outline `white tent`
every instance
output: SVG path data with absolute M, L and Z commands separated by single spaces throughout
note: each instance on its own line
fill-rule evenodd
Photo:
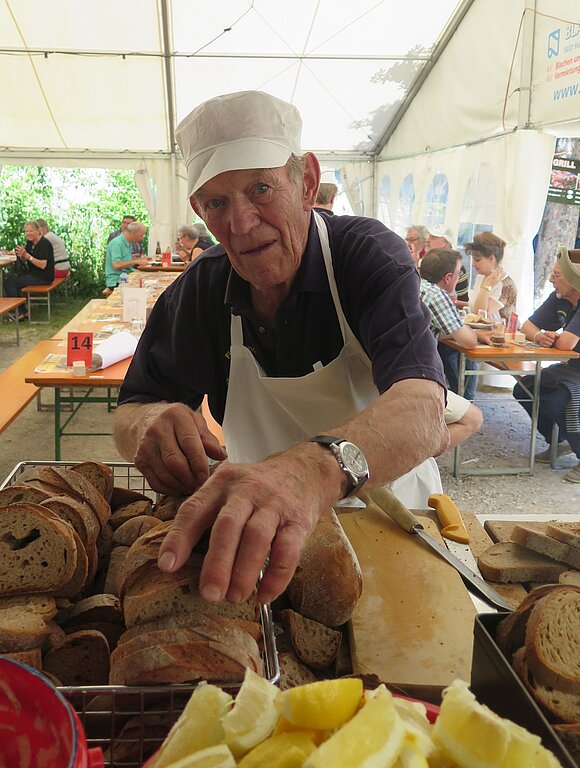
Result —
M 524 297 L 531 294 L 531 245 L 543 208 L 555 135 L 580 135 L 580 3 L 576 0 L 358 0 L 357 4 L 346 0 L 235 0 L 207 5 L 186 0 L 0 0 L 0 163 L 91 166 L 132 168 L 155 225 L 150 240 L 172 241 L 176 225 L 186 220 L 184 171 L 174 138 L 175 125 L 199 102 L 219 93 L 252 88 L 264 90 L 297 104 L 304 118 L 303 147 L 315 151 L 325 165 L 338 169 L 355 212 L 379 217 L 402 234 L 409 223 L 443 221 L 466 237 L 479 227 L 492 227 L 508 241 L 507 264 Z

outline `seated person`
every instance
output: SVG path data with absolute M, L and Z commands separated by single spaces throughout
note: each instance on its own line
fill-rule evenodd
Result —
M 573 359 L 544 368 L 541 376 L 538 430 L 550 445 L 554 423 L 559 425 L 558 457 L 573 452 L 579 462 L 563 478 L 569 482 L 580 483 L 580 359 Z M 528 339 L 543 347 L 553 347 L 563 350 L 580 352 L 580 313 L 578 309 L 580 298 L 580 283 L 577 289 L 564 278 L 557 262 L 553 268 L 550 278 L 555 290 L 522 326 L 522 331 Z M 534 375 L 525 376 L 514 386 L 513 395 L 530 415 L 532 407 L 530 397 L 534 384 Z M 550 463 L 550 448 L 536 456 L 536 460 L 542 463 Z
M 437 339 L 450 338 L 465 347 L 470 349 L 475 347 L 479 339 L 483 343 L 490 344 L 490 337 L 482 334 L 478 336 L 471 328 L 465 326 L 451 298 L 460 273 L 461 257 L 458 251 L 441 248 L 434 248 L 427 252 L 421 263 L 420 271 L 422 299 L 430 309 L 432 314 L 431 329 Z M 452 392 L 458 393 L 459 385 L 459 362 L 460 352 L 438 342 L 438 350 L 442 359 L 449 388 Z M 465 376 L 464 387 L 464 395 L 469 400 L 474 400 L 476 388 L 476 376 Z M 466 370 L 477 370 L 477 363 L 465 359 Z
M 425 243 L 425 253 L 434 248 L 450 250 L 454 250 L 454 234 L 452 229 L 443 224 L 428 227 Z M 456 301 L 457 308 L 463 308 L 467 306 L 469 301 L 469 278 L 465 268 L 462 263 L 460 266 L 460 274 L 455 287 Z
M 460 255 L 457 251 L 436 248 L 429 250 L 421 262 L 420 271 L 421 276 L 420 295 L 422 300 L 431 312 L 430 330 L 436 338 L 451 338 L 466 347 L 473 348 L 477 343 L 477 336 L 475 332 L 464 325 L 449 295 L 454 291 L 460 270 Z M 480 429 L 483 419 L 480 409 L 462 397 L 450 390 L 447 394 L 447 405 L 445 411 L 445 420 L 451 436 L 450 449 L 461 443 Z
M 198 246 L 199 237 L 194 226 L 188 225 L 183 225 L 178 228 L 178 235 L 175 250 L 179 258 L 185 263 L 189 263 L 197 258 L 203 252 L 203 248 Z
M 53 246 L 54 258 L 54 274 L 55 278 L 66 277 L 70 270 L 70 264 L 64 242 L 62 239 L 49 229 L 47 222 L 43 219 L 36 219 L 42 234 Z
M 21 296 L 21 289 L 26 286 L 51 284 L 54 279 L 54 257 L 53 246 L 42 234 L 37 221 L 29 221 L 24 226 L 24 232 L 27 239 L 24 246 L 18 245 L 15 250 L 17 260 L 14 273 L 6 277 L 4 281 L 4 291 L 6 296 L 16 298 Z M 18 308 L 18 320 L 23 320 L 28 316 L 25 303 Z
M 468 243 L 464 246 L 466 253 L 471 254 L 474 268 L 477 273 L 469 304 L 470 311 L 477 315 L 480 310 L 486 310 L 488 318 L 505 320 L 507 325 L 511 313 L 515 311 L 517 299 L 517 288 L 514 282 L 501 265 L 504 253 L 505 242 L 496 235 L 490 232 L 482 232 L 475 236 L 473 242 Z
M 197 234 L 198 238 L 197 247 L 205 250 L 210 247 L 216 244 L 215 243 L 204 224 L 202 222 L 198 222 L 193 225 L 193 227 Z
M 135 257 L 131 247 L 133 242 L 141 242 L 146 232 L 146 226 L 139 222 L 132 222 L 127 227 L 125 231 L 110 241 L 107 247 L 105 266 L 105 274 L 107 291 L 110 292 L 118 285 L 120 276 L 123 271 L 131 271 L 137 266 L 148 263 L 147 257 Z

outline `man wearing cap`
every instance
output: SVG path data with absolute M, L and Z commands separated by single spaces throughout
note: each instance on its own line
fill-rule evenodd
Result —
M 304 544 L 322 514 L 340 499 L 359 490 L 369 475 L 374 486 L 413 475 L 447 447 L 449 436 L 444 423 L 444 378 L 424 305 L 419 301 L 419 277 L 404 242 L 375 219 L 344 216 L 323 217 L 313 211 L 321 173 L 316 156 L 300 149 L 301 118 L 295 107 L 268 94 L 252 91 L 219 96 L 197 107 L 178 127 L 177 136 L 188 171 L 190 203 L 220 244 L 205 251 L 161 296 L 154 307 L 120 393 L 114 434 L 121 454 L 133 460 L 155 490 L 174 495 L 193 494 L 182 505 L 160 549 L 159 567 L 167 572 L 179 569 L 205 530 L 212 529 L 200 579 L 200 591 L 205 600 L 238 602 L 250 595 L 267 556 L 270 560 L 260 587 L 260 601 L 271 601 L 285 589 L 295 570 Z M 208 478 L 208 458 L 222 460 L 227 457 L 197 410 L 206 392 L 213 417 L 222 425 L 228 456 Z M 430 475 L 424 493 L 441 485 Z
M 574 453 L 579 462 L 563 477 L 567 481 L 580 484 L 580 359 L 571 359 L 566 362 L 558 363 L 543 369 L 540 382 L 540 400 L 538 420 L 538 430 L 550 446 L 554 424 L 559 426 L 557 457 Z M 527 339 L 543 347 L 555 347 L 562 350 L 580 352 L 580 314 L 578 310 L 580 298 L 580 268 L 576 269 L 569 261 L 567 249 L 561 247 L 559 257 L 554 266 L 550 278 L 555 290 L 521 327 Z M 530 394 L 534 386 L 534 376 L 526 376 L 514 386 L 513 395 L 531 416 Z M 536 456 L 536 462 L 551 463 L 551 447 L 547 449 Z
M 335 173 L 332 169 L 325 168 L 321 168 L 321 172 L 320 183 L 316 198 L 314 209 L 327 215 L 333 215 L 333 206 L 338 190 Z

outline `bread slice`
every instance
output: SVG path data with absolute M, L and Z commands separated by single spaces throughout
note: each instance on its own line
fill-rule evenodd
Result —
M 51 494 L 50 492 L 34 486 L 23 483 L 21 484 L 16 484 L 0 490 L 0 507 L 13 503 L 19 502 L 42 503 L 45 499 L 50 498 Z
M 170 496 L 162 496 L 154 506 L 151 514 L 160 520 L 166 522 L 174 519 L 180 506 L 189 497 L 185 496 L 176 497 Z
M 59 644 L 45 655 L 43 661 L 43 668 L 59 679 L 63 686 L 106 685 L 109 677 L 110 655 L 107 640 L 102 633 L 92 630 L 83 630 L 66 636 Z
M 298 660 L 296 656 L 290 652 L 279 654 L 280 679 L 279 686 L 282 691 L 305 684 L 309 684 L 317 681 L 317 677 L 308 667 Z
M 243 619 L 232 619 L 216 615 L 212 616 L 198 612 L 187 613 L 168 615 L 134 627 L 126 630 L 120 639 L 120 645 L 139 635 L 162 630 L 207 625 L 209 621 L 218 628 L 225 627 L 234 627 L 242 630 L 251 636 L 259 646 L 262 641 L 262 630 L 259 623 Z
M 478 557 L 478 565 L 484 578 L 490 581 L 504 583 L 512 583 L 529 581 L 544 582 L 557 582 L 559 575 L 569 568 L 566 565 L 553 560 L 513 542 L 493 544 Z
M 145 515 L 150 515 L 152 508 L 152 502 L 149 500 L 140 500 L 117 508 L 112 514 L 110 520 L 110 525 L 115 529 L 119 527 L 124 523 L 133 518 Z
M 127 546 L 131 546 L 139 537 L 161 524 L 160 520 L 150 515 L 141 515 L 128 520 L 122 524 L 114 531 L 113 540 L 116 544 Z
M 96 489 L 105 499 L 109 503 L 112 495 L 114 482 L 112 469 L 107 465 L 103 463 L 95 461 L 86 461 L 69 467 L 71 470 L 84 476 Z
M 580 568 L 580 548 L 578 548 L 562 542 L 525 524 L 517 524 L 512 532 L 512 541 L 552 559 L 557 561 L 566 563 L 576 568 Z
M 110 555 L 107 573 L 104 586 L 104 593 L 119 596 L 120 576 L 125 557 L 129 547 L 119 546 L 114 548 Z
M 56 607 L 54 599 L 48 596 L 38 596 L 23 595 L 0 599 L 0 654 L 31 650 L 41 646 L 50 633 L 47 623 L 56 613 Z
M 110 501 L 111 510 L 114 511 L 121 506 L 140 500 L 149 500 L 149 496 L 136 490 L 115 486 L 113 489 Z
M 102 526 L 108 521 L 111 515 L 111 509 L 109 504 L 102 495 L 83 475 L 64 468 L 54 466 L 49 468 L 45 468 L 47 477 L 51 476 L 55 478 L 52 483 L 61 488 L 66 493 L 87 502 L 94 510 Z
M 256 591 L 242 603 L 232 603 L 225 601 L 210 603 L 204 601 L 198 591 L 199 575 L 199 568 L 187 564 L 173 574 L 163 573 L 155 566 L 126 592 L 123 602 L 125 621 L 128 628 L 174 613 L 192 613 L 197 612 L 233 618 L 239 618 L 256 621 L 259 615 L 259 605 Z
M 529 592 L 516 609 L 500 622 L 496 631 L 496 640 L 500 648 L 510 660 L 515 651 L 524 646 L 527 622 L 532 611 L 538 601 L 555 590 L 562 589 L 562 585 L 554 584 L 546 584 L 534 588 Z
M 57 516 L 71 525 L 79 536 L 85 551 L 87 559 L 87 575 L 84 584 L 90 584 L 94 580 L 98 563 L 98 554 L 96 546 L 96 541 L 99 530 L 99 523 L 94 513 L 87 505 L 83 504 L 72 498 L 62 496 L 58 496 L 43 500 L 40 505 L 53 511 Z
M 160 646 L 151 645 L 124 656 L 112 665 L 110 677 L 110 685 L 145 685 L 186 683 L 204 679 L 213 682 L 242 682 L 245 671 L 244 666 L 207 641 L 197 642 L 173 643 Z
M 76 598 L 87 584 L 89 573 L 89 564 L 87 554 L 84 546 L 76 531 L 67 523 L 75 542 L 76 548 L 76 567 L 74 572 L 69 581 L 64 585 L 55 591 L 55 596 L 60 597 Z
M 540 600 L 533 609 L 527 623 L 525 642 L 528 667 L 537 682 L 547 687 L 551 687 L 566 693 L 577 694 L 580 705 L 580 590 L 560 587 Z
M 1 509 L 0 514 L 0 593 L 4 595 L 35 593 L 48 593 L 57 591 L 66 585 L 72 578 L 77 566 L 77 548 L 72 528 L 66 523 L 50 516 L 52 513 L 39 505 L 27 503 L 15 503 Z
M 513 659 L 514 669 L 532 696 L 544 711 L 550 716 L 563 722 L 574 723 L 580 722 L 580 697 L 575 694 L 565 693 L 543 685 L 535 680 L 528 667 L 525 646 L 515 653 Z
M 303 663 L 316 668 L 328 667 L 334 660 L 338 652 L 342 638 L 342 632 L 330 628 L 318 622 L 304 617 L 289 608 L 279 612 L 285 628 L 288 633 L 297 656 Z
M 580 570 L 570 570 L 562 573 L 559 577 L 559 584 L 572 585 L 580 587 Z
M 560 522 L 556 523 L 548 523 L 546 529 L 548 535 L 564 543 L 577 548 L 580 548 L 580 522 Z
M 59 623 L 64 626 L 71 624 L 77 624 L 105 622 L 115 624 L 124 625 L 123 613 L 119 598 L 112 594 L 99 594 L 84 598 L 72 606 L 59 617 Z

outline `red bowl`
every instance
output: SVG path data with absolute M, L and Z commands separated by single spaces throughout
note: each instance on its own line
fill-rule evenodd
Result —
M 42 768 L 48 765 L 63 768 L 103 768 L 103 756 L 100 748 L 89 750 L 82 725 L 73 709 L 62 695 L 49 680 L 36 670 L 24 664 L 0 656 L 0 733 L 4 734 L 0 741 L 0 765 L 13 766 L 27 765 L 31 768 Z

